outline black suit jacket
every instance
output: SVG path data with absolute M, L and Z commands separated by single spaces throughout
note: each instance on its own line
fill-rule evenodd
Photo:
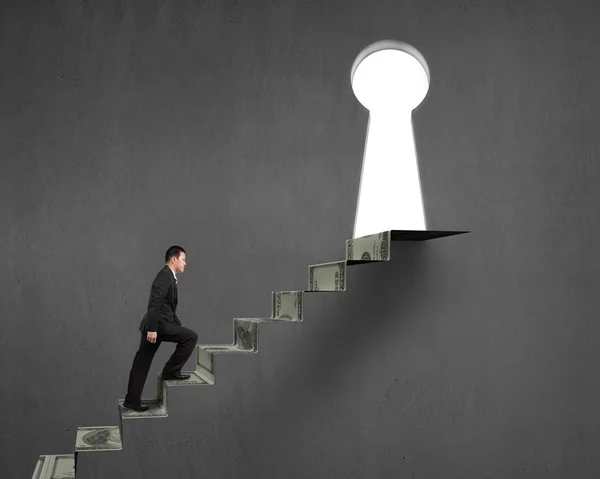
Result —
M 158 273 L 152 284 L 147 311 L 140 324 L 139 329 L 142 332 L 171 332 L 175 325 L 182 326 L 176 314 L 178 299 L 177 287 L 173 273 L 169 266 L 165 265 Z

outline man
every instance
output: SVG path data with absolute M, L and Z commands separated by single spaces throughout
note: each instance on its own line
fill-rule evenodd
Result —
M 129 377 L 128 390 L 123 406 L 137 411 L 146 411 L 150 407 L 141 404 L 141 396 L 148 373 L 154 356 L 162 341 L 177 343 L 175 351 L 165 365 L 162 371 L 162 380 L 173 379 L 182 380 L 190 378 L 190 374 L 181 374 L 181 369 L 193 352 L 198 338 L 197 334 L 193 330 L 183 327 L 176 314 L 176 310 L 178 302 L 177 283 L 177 273 L 182 273 L 186 265 L 186 254 L 183 248 L 175 245 L 170 247 L 165 254 L 165 266 L 159 271 L 152 284 L 147 311 L 140 324 L 141 341 L 133 362 Z

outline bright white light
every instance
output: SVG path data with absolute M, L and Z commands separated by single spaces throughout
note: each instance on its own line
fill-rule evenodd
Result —
M 352 87 L 357 98 L 370 112 L 353 238 L 390 230 L 426 230 L 426 225 L 412 123 L 412 111 L 425 98 L 429 85 L 428 69 L 424 60 L 416 50 L 408 45 L 399 43 L 381 42 L 389 48 L 373 50 L 378 44 L 368 47 L 374 52 L 365 56 L 363 51 L 353 66 Z M 397 48 L 413 52 L 419 59 Z

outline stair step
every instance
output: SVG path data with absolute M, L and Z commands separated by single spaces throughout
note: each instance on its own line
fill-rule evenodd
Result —
M 423 241 L 456 235 L 469 233 L 469 231 L 449 231 L 427 230 L 391 230 L 391 241 Z
M 362 237 L 346 240 L 346 260 L 351 264 L 382 261 L 389 261 L 390 257 L 390 231 L 383 232 Z
M 32 478 L 33 479 L 74 479 L 75 475 L 74 454 L 62 454 L 58 455 L 40 455 L 37 462 Z
M 324 263 L 309 266 L 309 287 L 308 291 L 346 291 L 346 261 L 337 261 L 335 262 Z
M 205 350 L 200 346 L 196 346 L 197 351 L 196 370 L 196 374 L 197 374 L 210 384 L 214 384 L 214 376 L 213 359 L 213 355 Z
M 234 336 L 234 344 L 236 345 L 242 350 L 250 352 L 258 352 L 258 324 L 266 322 L 290 322 L 290 320 L 279 318 L 255 318 L 234 318 L 233 322 Z
M 303 303 L 303 291 L 276 291 L 272 293 L 272 301 L 271 316 L 282 320 L 293 321 L 297 321 L 301 322 L 303 319 L 302 313 Z
M 192 386 L 205 385 L 208 383 L 194 370 L 192 371 L 182 371 L 182 374 L 190 374 L 190 378 L 183 380 L 162 380 L 162 373 L 158 373 L 160 379 L 163 383 L 165 387 Z
M 198 346 L 208 353 L 215 354 L 240 353 L 250 353 L 251 351 L 244 350 L 239 348 L 236 344 L 210 344 L 208 345 L 200 345 Z
M 201 366 L 197 364 L 196 368 L 197 368 L 195 372 L 199 376 L 208 384 L 206 385 L 214 385 L 215 380 L 214 379 L 214 374 L 210 372 L 209 372 L 204 368 Z
M 233 322 L 234 338 L 234 343 L 239 348 L 246 351 L 256 352 L 258 347 L 258 321 L 248 318 L 234 318 Z
M 75 451 L 80 452 L 113 451 L 122 450 L 122 446 L 121 435 L 119 430 L 119 426 L 99 426 L 83 427 L 79 426 L 77 431 Z
M 237 320 L 247 322 L 261 323 L 262 322 L 294 322 L 287 319 L 282 318 L 264 317 L 237 317 L 232 319 Z
M 422 230 L 391 230 L 346 240 L 346 259 L 349 265 L 372 262 L 383 261 L 389 261 L 391 256 L 391 250 L 390 246 L 392 241 L 424 241 L 462 234 L 468 233 L 468 231 L 444 231 Z
M 121 417 L 124 420 L 128 419 L 151 418 L 164 418 L 168 416 L 166 408 L 162 406 L 162 401 L 156 398 L 151 399 L 141 399 L 142 405 L 148 405 L 149 407 L 148 411 L 141 412 L 125 408 L 122 406 L 125 399 L 119 399 L 118 403 L 120 407 Z M 159 393 L 159 397 L 162 397 L 162 393 Z

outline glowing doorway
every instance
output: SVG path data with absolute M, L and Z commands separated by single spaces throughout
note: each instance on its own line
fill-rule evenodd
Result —
M 412 124 L 412 112 L 423 100 L 429 88 L 429 69 L 423 56 L 413 47 L 405 43 L 396 41 L 382 41 L 369 46 L 358 55 L 351 70 L 351 82 L 353 90 L 360 103 L 368 109 L 370 114 L 366 138 L 353 238 L 391 230 L 426 230 L 426 224 Z

